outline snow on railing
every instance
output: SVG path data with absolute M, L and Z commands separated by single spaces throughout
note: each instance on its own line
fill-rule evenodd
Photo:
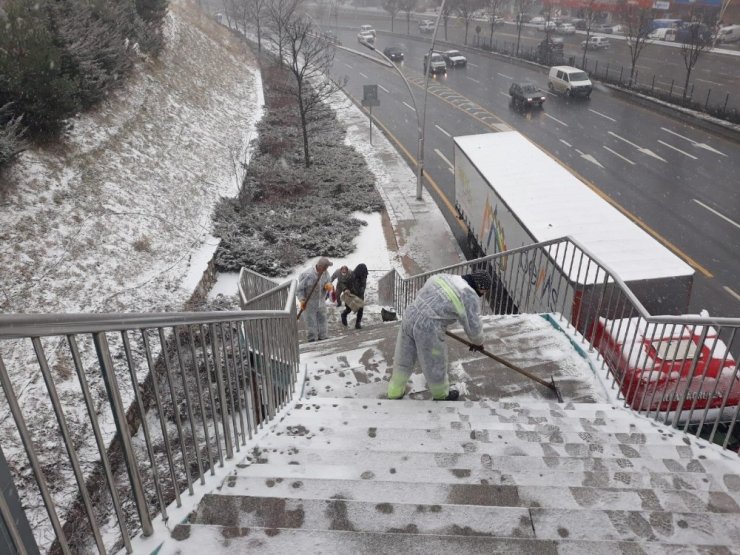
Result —
M 37 545 L 64 553 L 131 549 L 130 537 L 139 530 L 146 536 L 152 533 L 152 519 L 158 513 L 166 521 L 168 504 L 174 500 L 179 507 L 185 488 L 193 496 L 193 483 L 234 457 L 259 428 L 293 397 L 299 362 L 295 302 L 295 281 L 280 285 L 261 277 L 240 284 L 247 295 L 260 291 L 255 304 L 272 307 L 254 311 L 250 297 L 242 298 L 250 310 L 224 312 L 136 314 L 0 315 L 0 380 L 6 403 L 0 403 L 3 450 L 34 532 Z M 43 378 L 49 399 L 23 399 L 18 375 L 38 374 Z M 0 492 L 0 509 L 6 514 L 9 500 Z M 18 552 L 35 552 L 35 546 L 18 547 Z M 134 399 L 130 407 L 122 399 Z M 21 538 L 11 530 L 10 538 Z

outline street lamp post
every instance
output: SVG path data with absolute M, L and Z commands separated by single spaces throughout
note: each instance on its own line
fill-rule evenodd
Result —
M 415 98 L 409 83 L 404 75 L 396 65 L 382 52 L 373 45 L 365 41 L 361 41 L 362 44 L 375 52 L 391 65 L 398 73 L 406 86 L 411 98 L 417 121 L 417 131 L 418 135 L 417 150 L 417 166 L 416 170 L 417 178 L 417 185 L 416 196 L 417 200 L 421 200 L 422 196 L 422 180 L 423 140 L 423 128 L 419 116 L 419 112 L 417 108 Z
M 411 97 L 417 120 L 418 139 L 417 148 L 417 167 L 416 169 L 417 177 L 416 200 L 422 200 L 423 182 L 424 152 L 424 139 L 429 76 L 431 64 L 431 56 L 433 52 L 440 20 L 447 0 L 443 0 L 437 16 L 425 67 L 424 72 L 425 85 L 424 88 L 424 98 L 421 122 L 419 119 L 419 113 L 416 104 L 414 95 L 406 78 L 397 66 L 386 56 L 372 44 L 361 40 L 361 44 L 374 51 L 378 54 L 396 70 L 403 80 Z

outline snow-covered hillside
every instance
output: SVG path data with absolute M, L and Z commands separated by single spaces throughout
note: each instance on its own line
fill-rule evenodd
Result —
M 0 310 L 6 313 L 53 312 L 135 312 L 179 310 L 190 297 L 217 242 L 210 236 L 212 207 L 221 195 L 235 196 L 255 124 L 261 113 L 261 83 L 256 61 L 242 40 L 185 2 L 173 2 L 166 23 L 167 46 L 159 60 L 142 60 L 133 78 L 94 111 L 78 116 L 63 143 L 29 150 L 2 177 L 0 207 Z M 0 354 L 9 372 L 44 466 L 55 471 L 49 483 L 62 518 L 68 505 L 74 478 L 69 468 L 56 464 L 65 452 L 30 343 L 7 342 L 0 343 Z M 49 362 L 82 463 L 88 469 L 95 461 L 94 439 L 90 431 L 73 368 L 66 358 L 55 358 L 55 344 L 44 342 Z M 0 433 L 6 458 L 32 483 L 32 478 L 4 398 L 0 405 Z M 51 540 L 47 517 L 39 502 L 25 497 L 33 524 Z M 109 442 L 114 430 L 109 411 L 100 411 L 104 437 Z M 93 366 L 86 364 L 93 389 L 101 385 Z M 82 345 L 83 357 L 95 355 L 90 344 Z M 132 391 L 122 390 L 125 406 L 132 402 Z M 108 403 L 102 390 L 95 397 L 103 406 Z

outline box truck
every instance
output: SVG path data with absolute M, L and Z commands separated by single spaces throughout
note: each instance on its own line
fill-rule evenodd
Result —
M 460 216 L 469 228 L 469 246 L 481 255 L 488 255 L 535 243 L 568 236 L 576 240 L 624 281 L 651 314 L 686 314 L 688 308 L 694 273 L 693 269 L 585 184 L 565 167 L 519 133 L 514 131 L 454 137 L 455 204 Z M 530 277 L 537 290 L 528 289 L 524 300 L 518 292 L 514 276 L 522 275 L 499 268 L 497 277 L 516 307 L 526 305 L 528 312 L 553 312 L 564 306 L 570 313 L 562 314 L 577 326 L 581 311 L 609 293 L 609 289 L 617 286 L 592 264 L 585 267 L 573 261 L 574 249 L 550 249 L 545 256 L 531 255 L 531 261 L 517 256 L 520 267 Z M 608 318 L 616 315 L 603 312 L 599 315 Z

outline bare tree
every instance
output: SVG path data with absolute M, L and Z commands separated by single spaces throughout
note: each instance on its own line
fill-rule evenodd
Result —
M 713 42 L 713 38 L 709 32 L 698 22 L 695 21 L 688 24 L 685 28 L 681 30 L 681 37 L 683 41 L 681 45 L 681 53 L 686 70 L 686 75 L 683 92 L 682 99 L 686 100 L 691 73 L 698 62 L 701 55 L 705 50 L 711 46 Z M 691 18 L 693 20 L 693 11 Z
M 445 2 L 441 12 L 441 16 L 443 23 L 445 35 L 445 41 L 448 40 L 447 34 L 448 28 L 448 21 L 450 16 L 456 9 L 455 0 L 449 0 Z
M 490 21 L 490 33 L 489 42 L 491 49 L 493 46 L 493 40 L 494 28 L 496 24 L 496 18 L 503 10 L 504 5 L 506 4 L 508 0 L 488 0 L 487 8 Z
M 630 61 L 631 65 L 630 70 L 629 84 L 631 87 L 635 74 L 635 70 L 638 59 L 643 50 L 650 42 L 647 38 L 650 29 L 649 24 L 652 18 L 652 2 L 644 0 L 638 3 L 630 4 L 625 5 L 623 20 L 626 40 L 630 53 Z
M 232 28 L 232 23 L 237 23 L 237 9 L 235 0 L 222 0 L 223 6 L 223 13 L 226 18 L 228 28 Z
M 474 16 L 476 10 L 480 8 L 482 4 L 482 0 L 458 0 L 456 4 L 457 10 L 461 18 L 463 18 L 465 26 L 465 31 L 464 44 L 467 45 L 469 27 L 470 23 Z
M 346 83 L 336 83 L 329 78 L 328 74 L 333 62 L 335 51 L 334 45 L 323 38 L 308 16 L 293 16 L 283 28 L 283 43 L 287 58 L 287 62 L 294 81 L 293 85 L 285 91 L 296 98 L 300 117 L 303 138 L 305 167 L 310 167 L 311 161 L 309 142 L 309 126 L 317 120 L 324 103 Z
M 274 34 L 270 39 L 278 48 L 279 64 L 283 66 L 284 48 L 284 37 L 287 26 L 291 24 L 296 17 L 295 13 L 297 8 L 302 2 L 302 0 L 270 0 L 266 6 L 267 16 L 270 27 Z
M 404 12 L 406 17 L 407 27 L 407 34 L 410 34 L 410 15 L 412 11 L 416 8 L 417 2 L 419 0 L 399 0 L 400 10 Z
M 518 56 L 520 47 L 521 33 L 523 28 L 524 22 L 523 16 L 530 10 L 535 0 L 515 0 L 517 30 L 517 38 L 514 56 Z
M 586 36 L 581 66 L 585 68 L 589 42 L 591 34 L 592 27 L 598 13 L 596 0 L 586 0 L 582 6 L 582 16 L 585 21 L 586 27 Z
M 268 0 L 239 0 L 245 3 L 245 14 L 247 19 L 244 23 L 246 28 L 247 22 L 252 24 L 256 27 L 258 51 L 261 52 L 262 28 L 268 15 Z
M 401 9 L 400 0 L 383 0 L 383 8 L 391 17 L 391 31 L 394 32 L 394 22 L 395 18 L 398 14 Z

